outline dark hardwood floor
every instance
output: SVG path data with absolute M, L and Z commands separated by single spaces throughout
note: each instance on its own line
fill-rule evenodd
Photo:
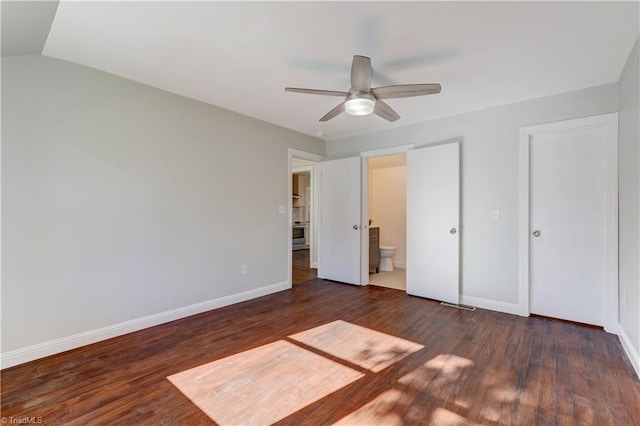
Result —
M 308 280 L 315 279 L 317 276 L 317 269 L 313 269 L 309 267 L 310 263 L 310 252 L 309 248 L 304 250 L 297 250 L 292 252 L 292 286 Z
M 598 329 L 542 318 L 525 318 L 478 309 L 472 312 L 447 307 L 388 288 L 350 286 L 316 279 L 295 286 L 290 290 L 219 309 L 4 370 L 1 374 L 2 416 L 7 418 L 42 417 L 43 424 L 159 424 L 174 425 L 213 424 L 213 420 L 188 399 L 167 377 L 219 360 L 233 359 L 279 342 L 284 347 L 302 348 L 311 356 L 321 356 L 330 365 L 357 373 L 359 377 L 277 419 L 278 424 L 329 425 L 341 420 L 348 424 L 397 424 L 640 425 L 640 384 L 623 352 L 617 337 Z M 268 383 L 273 387 L 274 407 L 297 396 L 308 398 L 310 389 L 278 388 L 278 366 L 289 362 L 287 358 L 269 359 Z M 329 339 L 324 346 L 316 343 L 324 337 L 296 337 L 336 321 L 357 331 L 348 338 Z M 236 402 L 250 410 L 254 401 L 266 395 L 248 393 Z M 393 344 L 383 353 L 376 349 L 377 342 L 386 335 Z M 206 397 L 216 399 L 215 391 Z

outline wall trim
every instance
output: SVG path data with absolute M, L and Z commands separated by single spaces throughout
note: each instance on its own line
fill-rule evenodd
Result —
M 460 294 L 460 303 L 467 305 L 473 306 L 484 309 L 505 313 L 516 315 L 522 315 L 522 311 L 519 303 L 512 303 L 499 301 L 488 299 L 465 295 Z
M 629 338 L 621 324 L 618 324 L 618 336 L 622 345 L 624 351 L 636 373 L 636 374 L 640 380 L 640 355 L 635 349 L 631 343 Z
M 392 261 L 394 268 L 405 269 L 406 269 L 406 262 L 404 261 Z
M 0 354 L 0 367 L 3 369 L 94 343 L 165 323 L 237 303 L 274 293 L 290 289 L 290 281 L 278 283 L 190 305 L 111 325 L 61 338 L 18 349 Z

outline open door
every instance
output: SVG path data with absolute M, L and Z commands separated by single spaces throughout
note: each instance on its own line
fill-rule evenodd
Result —
M 424 297 L 455 304 L 459 303 L 459 220 L 460 178 L 459 142 L 407 151 L 407 254 L 406 285 L 408 294 Z
M 326 161 L 320 163 L 321 173 L 321 232 L 319 266 L 318 273 L 321 278 L 357 285 L 361 285 L 361 234 L 362 230 L 361 221 L 361 161 L 359 157 Z

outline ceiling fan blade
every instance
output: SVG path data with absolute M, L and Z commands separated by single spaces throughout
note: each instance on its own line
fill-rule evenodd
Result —
M 284 91 L 292 92 L 308 94 L 318 95 L 335 96 L 339 96 L 344 97 L 348 95 L 348 92 L 334 91 L 326 90 L 312 89 L 300 88 L 286 87 Z
M 323 122 L 331 119 L 335 117 L 341 113 L 345 111 L 344 101 L 342 103 L 338 105 L 322 117 L 319 121 Z
M 385 86 L 371 89 L 372 92 L 377 99 L 384 99 L 420 96 L 440 93 L 441 89 L 441 84 L 409 84 L 403 85 Z
M 382 101 L 378 99 L 375 104 L 374 113 L 379 116 L 391 122 L 397 121 L 400 117 L 389 105 Z
M 369 92 L 371 85 L 371 78 L 372 74 L 371 67 L 371 60 L 367 57 L 354 54 L 351 71 L 351 83 L 352 89 L 365 92 Z

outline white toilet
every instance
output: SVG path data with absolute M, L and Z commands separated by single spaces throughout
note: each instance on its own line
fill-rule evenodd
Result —
M 395 254 L 396 248 L 392 246 L 388 246 L 380 245 L 380 262 L 379 271 L 394 271 L 392 260 L 393 255 Z

